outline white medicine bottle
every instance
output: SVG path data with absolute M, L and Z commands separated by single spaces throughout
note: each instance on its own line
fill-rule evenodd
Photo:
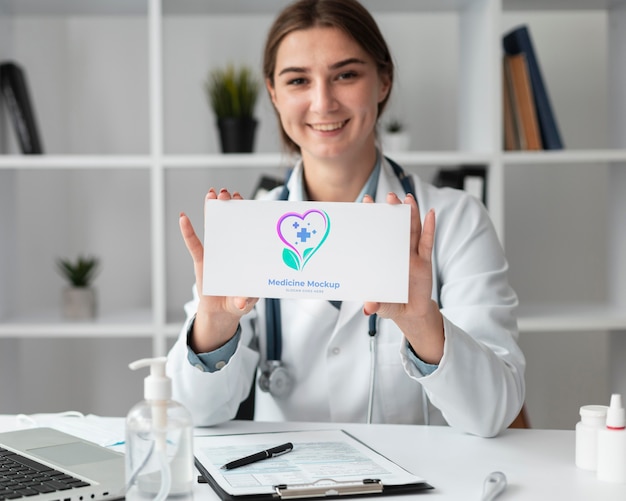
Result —
M 133 370 L 150 366 L 150 374 L 144 381 L 144 399 L 129 410 L 126 420 L 126 499 L 152 499 L 160 501 L 170 497 L 191 495 L 194 480 L 193 431 L 192 418 L 185 407 L 171 399 L 171 379 L 165 375 L 166 357 L 137 360 L 128 366 Z
M 598 432 L 598 448 L 597 471 L 597 478 L 602 481 L 618 483 L 626 483 L 626 415 L 622 403 L 621 394 L 612 394 L 610 404 L 607 412 L 606 427 Z
M 595 471 L 597 467 L 597 452 L 598 432 L 605 428 L 607 412 L 608 407 L 603 405 L 587 405 L 580 407 L 580 421 L 576 424 L 575 447 L 575 462 L 576 466 L 582 469 Z

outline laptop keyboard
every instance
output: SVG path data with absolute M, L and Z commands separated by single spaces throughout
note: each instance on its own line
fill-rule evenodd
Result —
M 0 447 L 0 501 L 25 497 L 36 496 L 41 494 L 67 490 L 79 487 L 89 486 L 90 484 L 21 455 Z

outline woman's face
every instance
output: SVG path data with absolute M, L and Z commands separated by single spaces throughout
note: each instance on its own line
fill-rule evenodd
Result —
M 378 105 L 386 96 L 390 87 L 388 79 L 379 75 L 373 58 L 366 52 L 353 39 L 337 28 L 315 27 L 310 29 L 294 31 L 284 38 L 277 51 L 273 89 L 268 81 L 267 86 L 285 132 L 301 148 L 303 157 L 325 159 L 348 158 L 352 155 L 358 155 L 362 148 L 374 145 Z

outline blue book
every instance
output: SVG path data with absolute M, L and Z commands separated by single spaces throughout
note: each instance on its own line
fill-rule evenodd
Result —
M 526 25 L 522 25 L 512 30 L 503 37 L 503 47 L 506 54 L 513 54 L 525 53 L 535 104 L 536 111 L 539 124 L 543 148 L 547 150 L 562 149 L 564 147 L 559 130 L 552 108 L 551 104 L 534 49 L 528 29 Z

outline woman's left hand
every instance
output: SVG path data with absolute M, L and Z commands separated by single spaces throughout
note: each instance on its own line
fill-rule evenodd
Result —
M 444 339 L 443 318 L 437 304 L 432 299 L 432 254 L 435 230 L 435 215 L 432 209 L 426 215 L 422 226 L 419 209 L 415 198 L 410 194 L 405 197 L 404 202 L 399 199 L 395 193 L 388 193 L 387 202 L 391 204 L 409 203 L 411 210 L 411 226 L 408 304 L 368 302 L 364 303 L 364 314 L 369 315 L 376 313 L 381 317 L 393 320 L 402 331 L 413 349 L 420 359 L 427 363 L 438 364 L 443 354 Z M 366 196 L 364 202 L 373 203 L 372 197 Z

